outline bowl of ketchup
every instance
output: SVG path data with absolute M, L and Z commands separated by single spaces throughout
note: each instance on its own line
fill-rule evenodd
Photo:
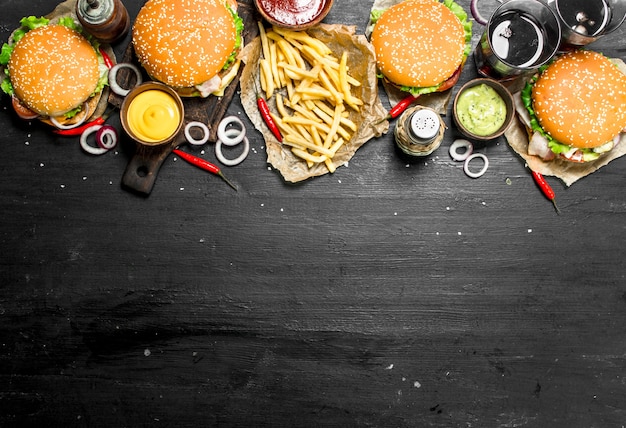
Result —
M 333 0 L 254 0 L 256 8 L 265 20 L 269 23 L 276 26 L 297 30 L 302 30 L 318 24 L 324 19 L 331 9 L 333 4 Z

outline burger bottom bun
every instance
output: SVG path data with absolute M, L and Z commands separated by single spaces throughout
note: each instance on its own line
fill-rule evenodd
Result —
M 86 100 L 81 111 L 71 118 L 65 118 L 64 116 L 60 116 L 53 118 L 62 125 L 67 126 L 81 122 L 87 122 L 103 115 L 107 108 L 108 102 L 109 88 L 105 87 L 102 91 L 98 93 Z M 47 116 L 40 116 L 39 119 L 43 122 L 52 126 L 57 127 Z

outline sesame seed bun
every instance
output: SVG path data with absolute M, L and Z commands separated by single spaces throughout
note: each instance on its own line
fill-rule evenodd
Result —
M 27 107 L 43 116 L 59 116 L 82 105 L 97 88 L 99 77 L 98 58 L 93 46 L 80 34 L 64 26 L 58 25 L 47 25 L 27 32 L 15 45 L 8 64 L 8 68 L 15 94 Z
M 237 29 L 232 15 L 222 0 L 148 0 L 138 13 L 132 31 L 132 43 L 138 59 L 150 77 L 174 88 L 185 88 L 200 85 L 217 75 L 223 68 L 236 45 Z
M 532 101 L 535 114 L 541 126 L 548 134 L 561 143 L 577 148 L 593 148 L 598 147 L 612 140 L 626 125 L 626 76 L 605 56 L 594 51 L 579 50 L 559 57 L 543 71 L 532 88 Z
M 447 7 L 436 0 L 406 0 L 391 7 L 383 13 L 376 23 L 371 36 L 371 42 L 374 47 L 378 69 L 390 82 L 399 86 L 416 87 L 429 87 L 438 85 L 452 76 L 463 63 L 465 59 L 465 33 L 463 25 L 457 16 Z

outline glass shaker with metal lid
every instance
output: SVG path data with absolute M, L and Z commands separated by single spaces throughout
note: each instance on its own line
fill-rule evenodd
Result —
M 128 12 L 126 8 L 120 0 L 78 0 L 76 6 L 76 13 L 79 20 L 84 29 L 102 42 L 107 43 L 113 43 L 125 37 L 130 28 L 130 20 Z
M 399 117 L 394 132 L 396 143 L 400 149 L 408 155 L 417 156 L 427 156 L 436 150 L 441 143 L 445 129 L 445 125 L 438 113 L 429 108 L 417 105 L 407 110 Z

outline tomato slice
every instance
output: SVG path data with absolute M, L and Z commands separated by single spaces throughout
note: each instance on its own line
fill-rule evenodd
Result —
M 458 81 L 462 71 L 464 65 L 460 65 L 457 69 L 437 90 L 437 92 L 442 92 L 449 89 L 455 85 Z
M 17 114 L 21 119 L 28 120 L 38 118 L 39 114 L 33 111 L 23 104 L 17 97 L 13 96 L 12 99 L 12 105 Z

